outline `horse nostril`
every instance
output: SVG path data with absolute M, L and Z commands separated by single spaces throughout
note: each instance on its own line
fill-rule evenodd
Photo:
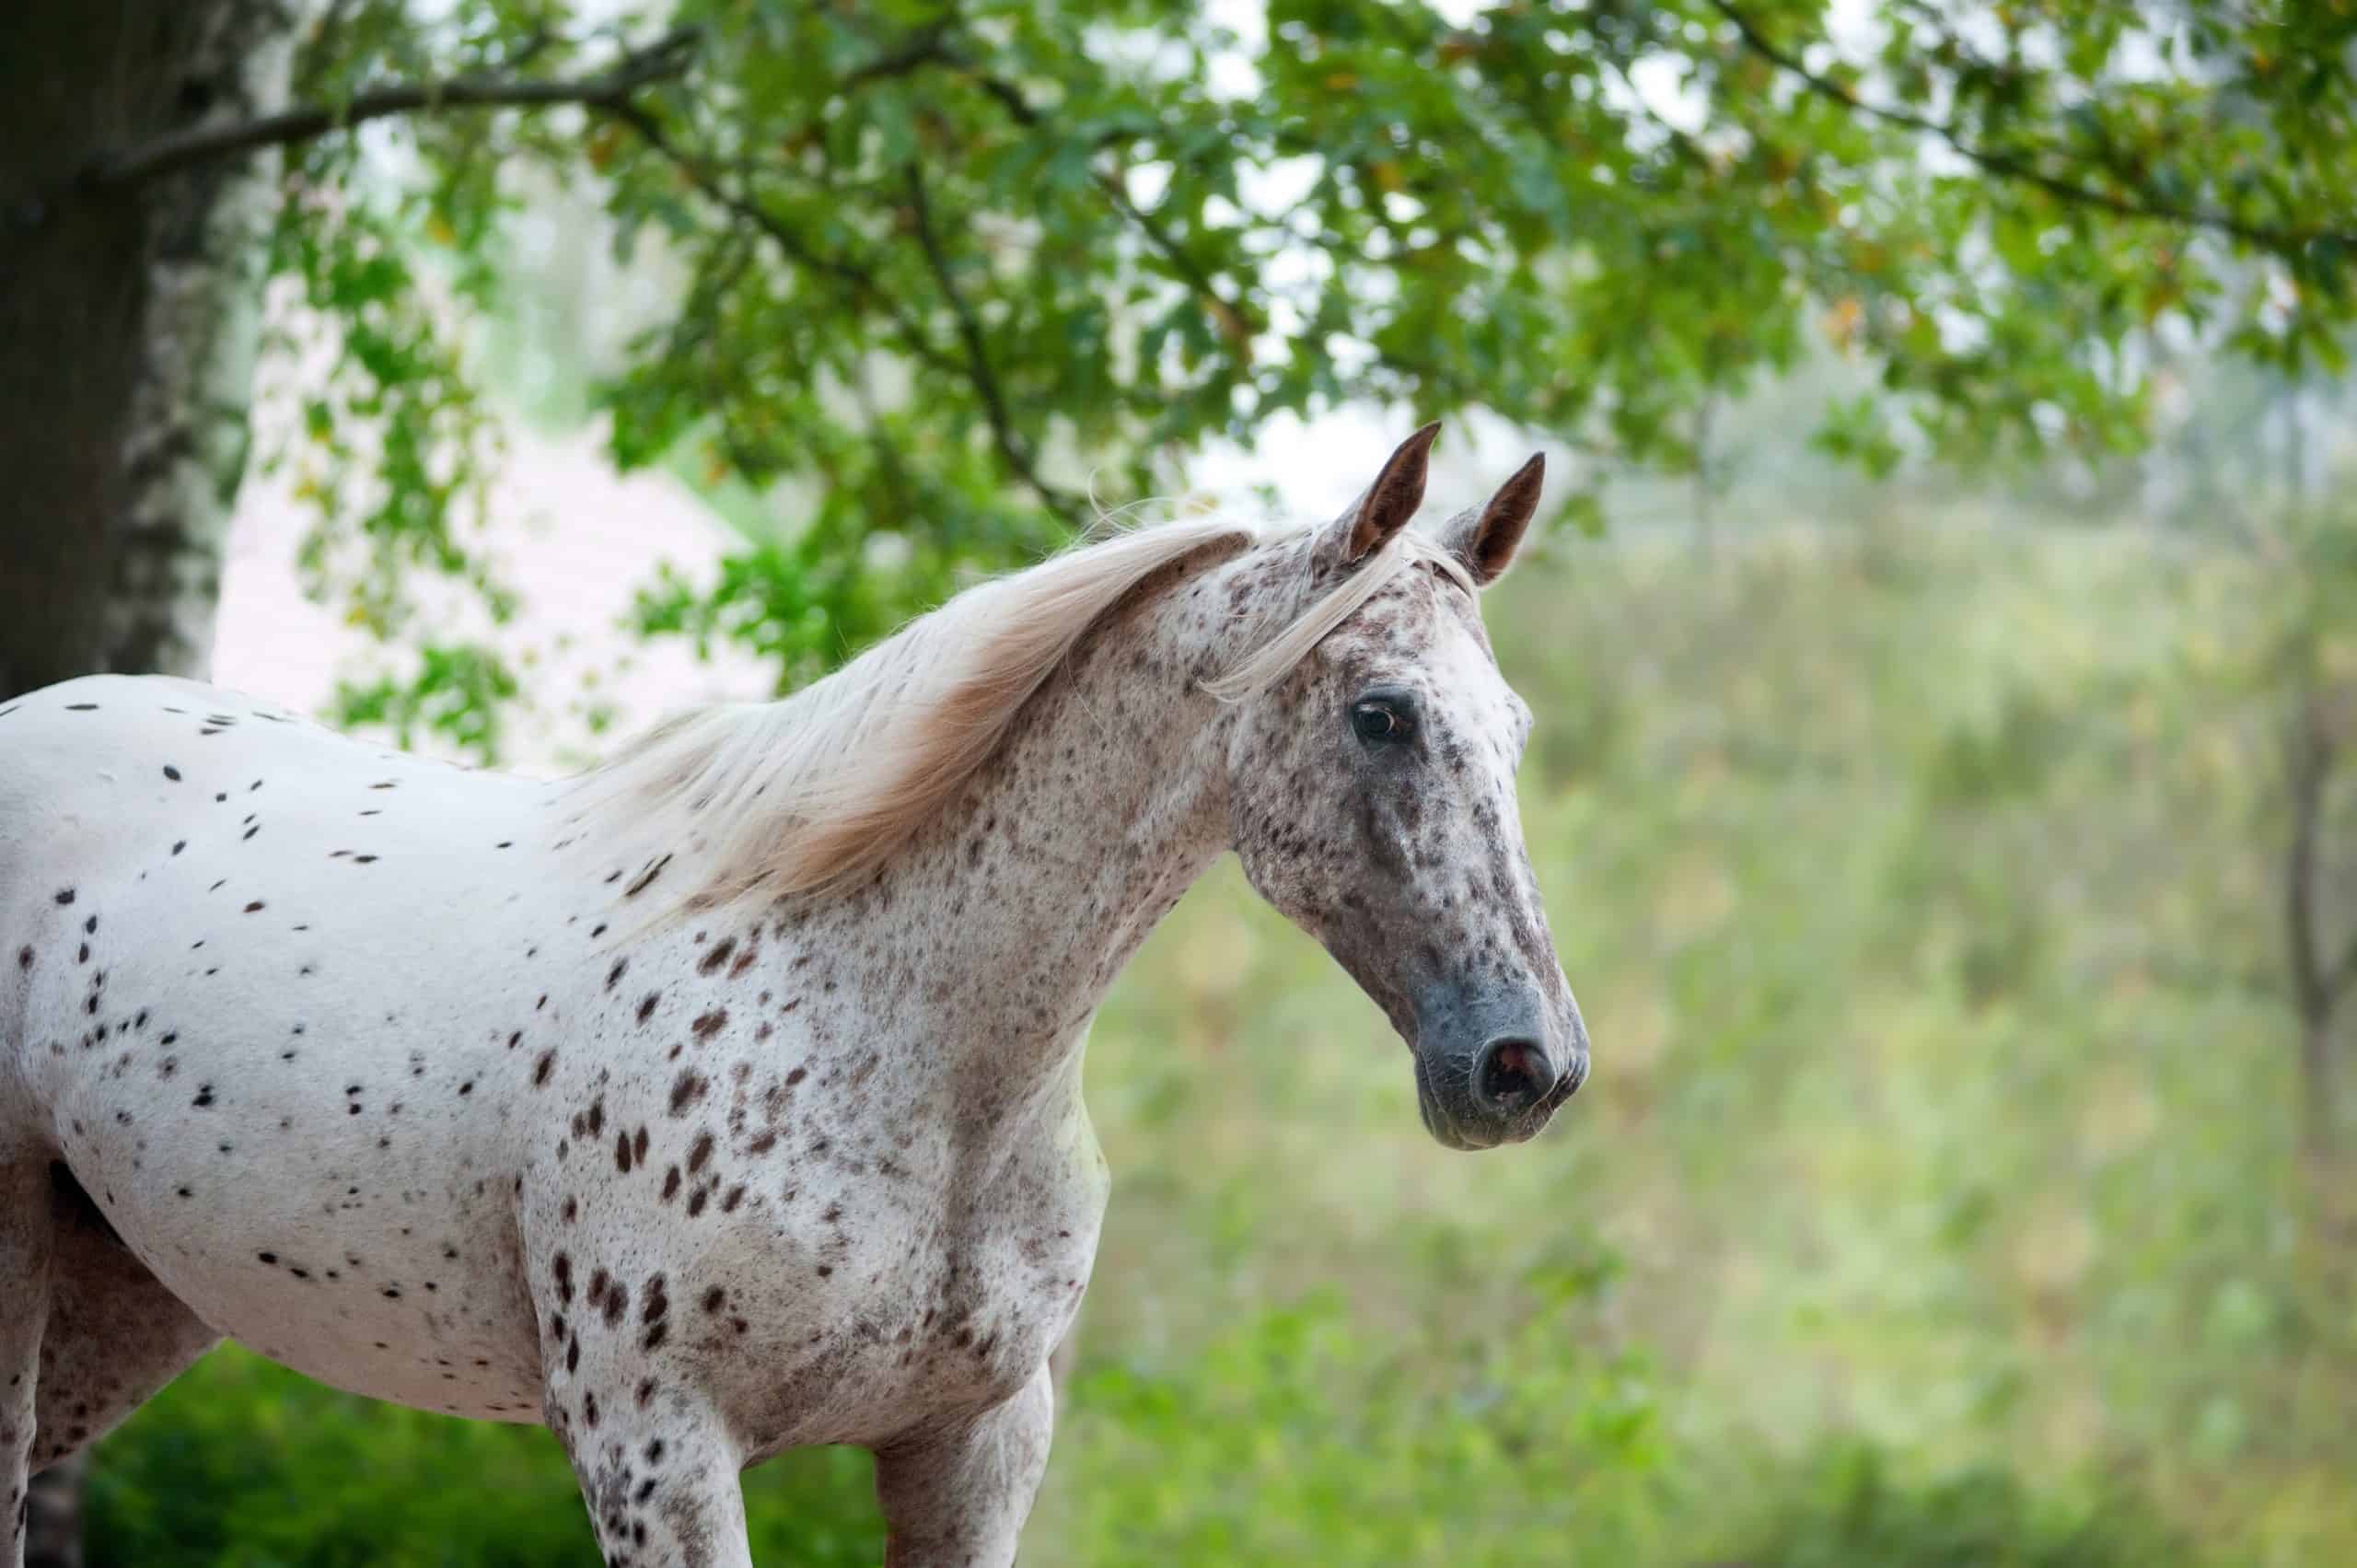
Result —
M 1555 1075 L 1542 1049 L 1530 1040 L 1508 1037 L 1493 1040 L 1485 1047 L 1476 1067 L 1475 1084 L 1479 1098 L 1490 1109 L 1502 1114 L 1517 1114 L 1537 1106 L 1555 1087 Z

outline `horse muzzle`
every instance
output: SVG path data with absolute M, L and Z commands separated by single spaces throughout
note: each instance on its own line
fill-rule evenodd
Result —
M 1432 1136 L 1449 1148 L 1470 1151 L 1526 1141 L 1538 1132 L 1584 1082 L 1588 1071 L 1587 1039 L 1574 1005 L 1570 1010 L 1568 1029 L 1553 1029 L 1537 993 L 1475 996 L 1437 989 L 1419 1000 L 1414 1054 L 1421 1115 Z

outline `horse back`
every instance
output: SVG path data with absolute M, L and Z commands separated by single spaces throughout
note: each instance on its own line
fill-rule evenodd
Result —
M 203 1009 L 218 1019 L 312 992 L 319 1007 L 347 1014 L 427 974 L 446 976 L 472 948 L 458 912 L 473 913 L 494 854 L 526 854 L 539 835 L 530 817 L 546 786 L 447 767 L 366 746 L 241 694 L 173 678 L 100 676 L 63 683 L 10 702 L 0 718 L 0 1060 L 17 1063 L 17 1088 L 39 1078 L 42 1054 L 99 1048 L 144 1014 Z

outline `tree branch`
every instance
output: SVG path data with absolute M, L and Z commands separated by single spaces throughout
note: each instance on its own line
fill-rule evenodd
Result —
M 2357 246 L 2357 230 L 2285 227 L 2254 223 L 2210 209 L 2183 206 L 2098 190 L 2045 171 L 2026 157 L 1977 145 L 1954 126 L 1898 106 L 1868 102 L 1837 81 L 1809 69 L 1798 55 L 1773 43 L 1733 0 L 1708 0 L 1712 6 L 1733 24 L 1745 48 L 1797 78 L 1813 92 L 1852 111 L 1937 138 L 1963 157 L 1990 173 L 2039 189 L 2061 200 L 2129 217 L 2223 233 L 2279 254 L 2295 252 L 2321 240 Z
M 843 79 L 843 89 L 853 89 L 869 81 L 905 75 L 929 64 L 962 64 L 943 43 L 952 23 L 944 19 L 918 29 L 901 45 L 878 55 L 850 72 Z
M 1014 84 L 978 68 L 974 62 L 949 42 L 949 36 L 958 19 L 954 15 L 915 29 L 908 39 L 850 72 L 842 85 L 848 91 L 872 81 L 909 75 L 928 65 L 938 65 L 967 75 L 985 93 L 998 100 L 1016 122 L 1028 128 L 1038 125 L 1041 118 Z
M 1041 498 L 1069 522 L 1078 520 L 1072 499 L 1039 476 L 1032 454 L 1016 431 L 989 358 L 978 318 L 958 288 L 933 227 L 925 185 L 913 162 L 904 170 L 911 203 L 914 230 L 932 273 L 952 308 L 965 350 L 970 379 L 983 403 L 996 446 L 1003 459 Z
M 704 160 L 677 143 L 634 95 L 639 88 L 685 73 L 702 31 L 684 27 L 616 58 L 603 72 L 585 77 L 545 80 L 477 76 L 373 89 L 338 106 L 295 109 L 241 123 L 201 126 L 92 160 L 73 183 L 79 189 L 122 188 L 216 159 L 301 142 L 391 115 L 451 109 L 538 108 L 575 103 L 618 120 L 715 205 L 767 237 L 792 263 L 834 281 L 888 321 L 905 351 L 922 364 L 969 381 L 981 399 L 997 449 L 1016 475 L 1066 521 L 1077 521 L 1080 510 L 1072 495 L 1046 482 L 1016 428 L 984 348 L 979 323 L 952 277 L 930 223 L 924 190 L 913 166 L 908 171 L 918 231 L 930 267 L 952 306 L 965 350 L 963 361 L 936 350 L 918 322 L 865 266 L 815 250 L 796 230 L 750 196 L 732 190 Z M 903 44 L 850 73 L 847 87 L 937 64 L 970 72 L 974 67 L 946 45 L 946 23 L 920 29 Z M 979 84 L 1020 123 L 1034 126 L 1039 118 L 1012 84 L 978 73 Z M 1126 212 L 1179 265 L 1184 261 L 1133 207 Z
M 424 110 L 580 104 L 607 110 L 620 105 L 640 87 L 683 74 L 702 34 L 685 27 L 619 57 L 603 72 L 587 77 L 541 80 L 481 76 L 377 88 L 359 94 L 343 105 L 294 109 L 240 123 L 203 125 L 169 134 L 128 151 L 100 157 L 86 168 L 75 183 L 84 188 L 120 187 L 163 176 L 203 162 L 308 140 L 388 116 Z

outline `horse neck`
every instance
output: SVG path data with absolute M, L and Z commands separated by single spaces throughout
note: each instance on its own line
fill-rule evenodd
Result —
M 1025 707 L 999 750 L 950 807 L 866 886 L 844 898 L 840 912 L 859 929 L 856 948 L 900 970 L 878 986 L 888 1026 L 924 1037 L 929 1051 L 969 1053 L 968 1065 L 1002 1093 L 1028 1068 L 1043 1086 L 1075 1068 L 1086 1026 L 1121 966 L 1228 842 L 1223 708 L 1197 684 L 1222 661 L 1225 619 L 1210 610 L 1217 572 L 1137 598 L 1090 634 Z

